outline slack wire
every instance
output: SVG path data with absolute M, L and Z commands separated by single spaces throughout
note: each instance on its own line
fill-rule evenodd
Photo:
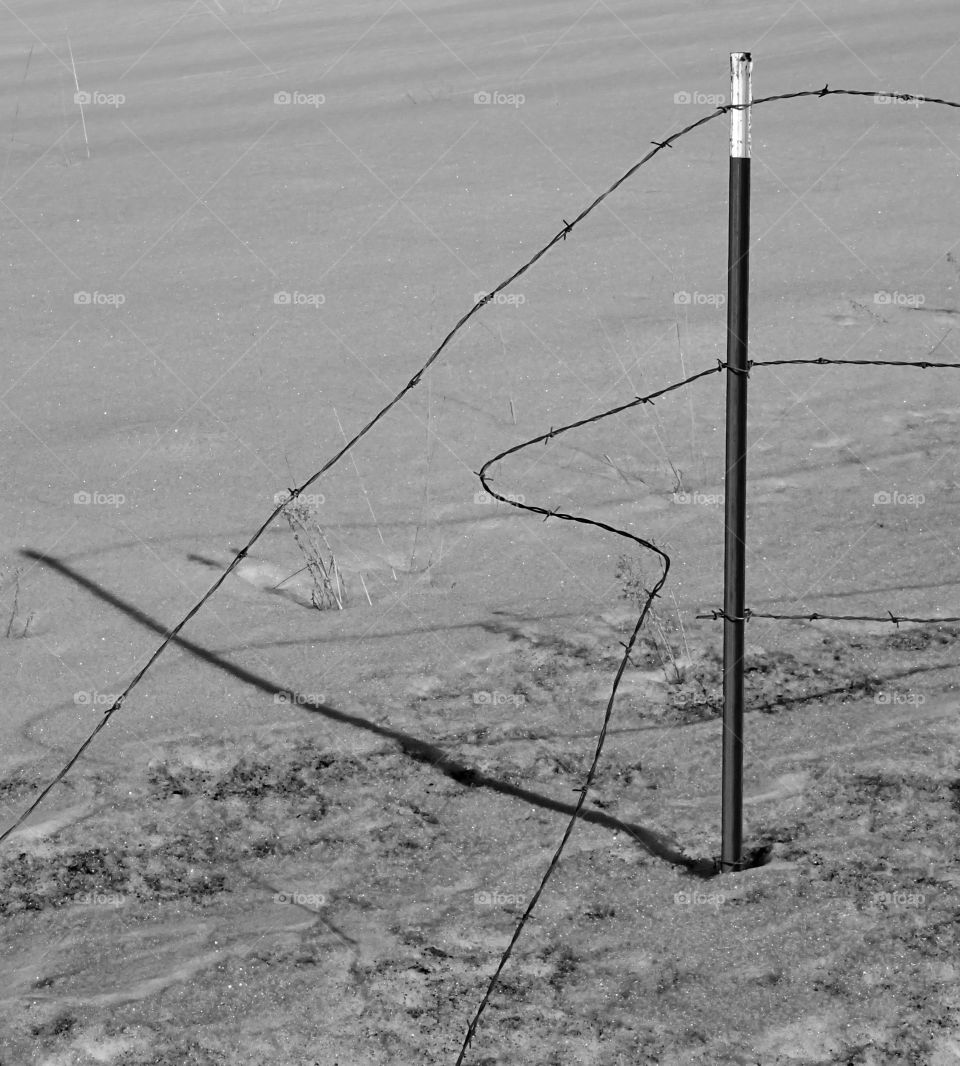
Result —
M 73 766 L 165 650 L 220 587 L 287 505 L 325 474 L 380 422 L 417 384 L 457 334 L 483 306 L 520 277 L 567 236 L 611 194 L 665 148 L 672 148 L 675 142 L 696 129 L 724 116 L 733 106 L 758 107 L 772 102 L 837 95 L 886 98 L 960 108 L 960 102 L 896 92 L 832 89 L 827 84 L 821 89 L 779 94 L 753 100 L 749 104 L 721 106 L 660 141 L 591 202 L 571 221 L 563 220 L 563 227 L 519 268 L 476 303 L 458 321 L 406 385 L 302 485 L 288 489 L 288 498 L 278 504 L 184 617 L 165 633 L 159 645 L 105 713 L 61 770 L 11 826 L 0 835 L 0 844 L 7 839 L 24 823 Z M 484 472 L 492 463 L 536 442 L 546 443 L 556 435 L 621 412 L 712 373 L 726 369 L 719 361 L 717 366 L 642 398 L 638 397 L 611 410 L 555 430 L 506 451 L 485 465 L 479 476 L 487 492 L 503 502 L 549 517 L 591 525 L 626 537 L 659 556 L 664 568 L 660 579 L 648 595 L 615 678 L 591 768 L 573 814 L 545 876 L 519 924 L 468 1030 L 457 1063 L 462 1063 L 480 1019 L 513 948 L 546 883 L 557 864 L 592 783 L 600 757 L 617 690 L 633 646 L 655 598 L 665 582 L 669 568 L 669 557 L 649 541 L 593 520 L 516 503 L 491 490 Z M 786 360 L 778 362 L 823 362 L 827 360 Z
M 461 1066 L 480 1020 L 512 952 L 546 885 L 558 864 L 595 776 L 604 745 L 617 691 L 637 638 L 654 600 L 658 596 L 666 581 L 670 564 L 669 557 L 652 543 L 626 531 L 593 519 L 571 515 L 520 502 L 510 496 L 501 495 L 490 486 L 487 470 L 505 458 L 537 444 L 548 444 L 552 439 L 570 431 L 616 415 L 643 404 L 652 404 L 658 397 L 687 386 L 701 378 L 732 368 L 719 359 L 716 366 L 692 375 L 656 391 L 558 428 L 516 445 L 487 461 L 478 473 L 484 490 L 496 499 L 515 508 L 544 516 L 593 526 L 626 538 L 661 556 L 664 568 L 661 577 L 647 595 L 640 617 L 628 642 L 615 677 L 591 765 L 574 811 L 571 815 L 562 838 L 538 887 L 521 918 L 491 978 L 478 1008 L 468 1028 L 455 1066 Z M 927 361 L 902 361 L 818 358 L 748 361 L 747 375 L 753 367 L 793 364 L 808 365 L 854 365 L 960 369 L 960 363 L 934 363 Z M 747 621 L 752 617 L 788 620 L 814 620 L 831 618 L 847 620 L 906 622 L 960 622 L 960 618 L 921 619 L 896 616 L 888 612 L 887 618 L 873 619 L 815 614 L 807 616 L 785 615 L 760 615 L 748 610 L 742 620 Z M 719 863 L 695 859 L 691 855 L 688 868 L 702 876 L 720 871 Z M 729 617 L 721 610 L 715 609 L 696 617 L 716 620 Z
M 596 775 L 611 718 L 617 692 L 637 639 L 654 601 L 666 582 L 670 566 L 669 556 L 650 541 L 597 520 L 518 502 L 496 492 L 489 484 L 487 469 L 512 454 L 539 443 L 546 444 L 562 434 L 646 403 L 708 375 L 721 372 L 726 366 L 719 362 L 716 367 L 700 372 L 657 391 L 598 414 L 557 428 L 510 448 L 487 461 L 478 473 L 483 489 L 496 499 L 519 509 L 544 516 L 544 521 L 554 518 L 592 526 L 631 540 L 639 546 L 657 554 L 663 567 L 662 574 L 651 590 L 646 590 L 646 599 L 632 634 L 624 646 L 625 650 L 614 679 L 591 764 L 575 807 L 549 865 L 518 923 L 497 967 L 489 981 L 484 995 L 468 1027 L 455 1066 L 461 1066 L 483 1013 L 518 940 L 540 897 L 559 862 Z M 702 866 L 691 858 L 690 867 Z
M 514 947 L 538 902 L 540 897 L 559 862 L 562 853 L 573 830 L 595 776 L 611 716 L 618 687 L 636 640 L 654 600 L 665 583 L 669 569 L 669 557 L 647 541 L 629 534 L 622 534 L 658 554 L 663 562 L 663 573 L 652 589 L 647 591 L 647 597 L 636 625 L 625 647 L 625 652 L 617 671 L 607 705 L 593 760 L 582 788 L 578 790 L 579 794 L 576 805 L 549 865 L 518 923 L 496 969 L 490 979 L 481 1001 L 469 1024 L 455 1066 L 462 1065 L 482 1015 L 499 981 L 500 975 L 510 958 Z M 556 514 L 551 516 L 577 521 L 574 516 Z

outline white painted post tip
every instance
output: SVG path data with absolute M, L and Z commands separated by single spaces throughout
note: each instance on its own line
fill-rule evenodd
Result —
M 749 158 L 751 153 L 750 134 L 750 104 L 752 100 L 752 57 L 750 52 L 732 52 L 730 56 L 730 70 L 731 80 L 730 102 L 731 106 L 730 151 L 731 158 Z

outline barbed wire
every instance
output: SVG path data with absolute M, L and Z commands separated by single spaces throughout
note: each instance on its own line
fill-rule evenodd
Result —
M 931 363 L 925 360 L 906 361 L 817 358 L 749 361 L 746 372 L 719 360 L 716 366 L 692 375 L 658 390 L 596 414 L 559 427 L 507 449 L 484 464 L 478 474 L 485 491 L 498 500 L 515 508 L 544 516 L 593 526 L 629 539 L 660 554 L 666 561 L 665 573 L 647 595 L 640 621 L 625 649 L 607 706 L 601 731 L 577 810 L 572 814 L 561 842 L 535 894 L 521 918 L 488 986 L 477 1012 L 470 1024 L 456 1066 L 461 1066 L 466 1050 L 503 969 L 546 884 L 559 862 L 560 856 L 571 833 L 579 810 L 595 775 L 602 751 L 617 689 L 643 620 L 666 581 L 669 558 L 659 547 L 629 532 L 583 516 L 575 516 L 518 501 L 514 495 L 500 495 L 490 485 L 486 470 L 505 458 L 537 444 L 545 444 L 565 433 L 645 404 L 651 404 L 659 397 L 686 386 L 703 377 L 726 370 L 737 373 L 749 373 L 753 367 L 781 365 L 785 363 L 840 366 L 848 365 L 894 366 L 920 369 L 939 368 L 960 369 L 960 363 Z M 830 617 L 814 613 L 810 616 L 764 615 L 747 611 L 742 619 L 727 615 L 721 610 L 715 609 L 696 618 L 728 618 L 734 622 L 762 617 L 809 621 Z M 923 621 L 890 614 L 887 618 L 848 620 Z M 960 621 L 959 617 L 930 619 L 935 622 Z M 714 873 L 720 871 L 719 861 L 713 860 Z
M 189 621 L 203 608 L 287 506 L 331 469 L 412 390 L 464 326 L 486 304 L 534 266 L 635 173 L 666 148 L 671 148 L 680 138 L 736 109 L 751 108 L 781 101 L 832 96 L 877 97 L 960 108 L 960 102 L 905 93 L 871 90 L 831 89 L 827 83 L 823 88 L 761 97 L 741 105 L 719 105 L 715 111 L 691 122 L 662 141 L 651 141 L 654 147 L 602 192 L 570 222 L 563 218 L 563 227 L 514 272 L 487 293 L 461 317 L 412 378 L 330 458 L 302 484 L 288 489 L 288 498 L 279 503 L 231 559 L 222 572 L 180 620 L 165 633 L 160 643 L 62 768 L 20 816 L 0 836 L 0 845 L 19 829 L 70 770 Z M 615 676 L 594 755 L 576 806 L 544 877 L 520 920 L 470 1024 L 456 1063 L 461 1065 L 501 973 L 559 860 L 578 818 L 596 774 L 619 685 L 633 647 L 652 604 L 665 583 L 670 567 L 670 557 L 652 542 L 596 520 L 520 503 L 492 491 L 486 471 L 492 464 L 535 443 L 547 443 L 560 434 L 623 412 L 640 404 L 652 403 L 656 398 L 715 372 L 743 372 L 718 361 L 717 366 L 597 415 L 555 429 L 509 449 L 485 464 L 478 475 L 486 491 L 501 502 L 544 516 L 589 525 L 627 538 L 658 555 L 664 569 L 660 578 L 648 594 Z M 858 365 L 952 366 L 959 364 L 907 363 L 867 360 L 800 359 L 753 362 L 749 366 L 807 363 L 820 364 L 845 362 Z
M 552 511 L 499 494 L 490 487 L 487 469 L 508 456 L 540 443 L 546 444 L 561 434 L 602 420 L 643 404 L 651 404 L 659 397 L 709 375 L 723 370 L 748 376 L 754 367 L 785 365 L 844 365 L 960 369 L 960 363 L 950 362 L 847 359 L 815 357 L 777 360 L 748 360 L 746 369 L 731 366 L 718 359 L 716 367 L 697 373 L 654 392 L 588 417 L 549 431 L 506 450 L 485 463 L 478 474 L 485 491 L 496 499 L 516 508 L 545 516 L 544 521 L 555 518 L 592 526 L 627 538 L 657 552 L 666 562 L 662 577 L 647 594 L 640 620 L 625 648 L 605 712 L 602 727 L 580 798 L 548 867 L 522 916 L 489 981 L 479 1005 L 467 1028 L 455 1065 L 462 1065 L 483 1014 L 492 996 L 500 977 L 540 897 L 559 862 L 596 772 L 602 752 L 617 690 L 641 626 L 666 580 L 670 559 L 661 549 L 626 531 L 596 520 Z M 831 90 L 826 86 L 817 93 L 801 92 L 768 97 L 752 102 L 756 104 L 811 96 L 822 97 L 833 94 L 857 96 L 882 96 L 905 100 L 922 99 L 911 94 L 889 94 L 852 90 Z M 708 116 L 658 144 L 658 148 L 671 147 L 674 140 L 716 116 Z M 931 99 L 926 101 L 960 109 L 960 102 Z M 752 105 L 728 105 L 717 109 L 719 113 Z M 716 873 L 722 869 L 718 858 L 712 864 Z M 756 849 L 758 861 L 766 849 Z
M 555 246 L 562 241 L 606 199 L 658 153 L 701 126 L 720 118 L 731 109 L 749 105 L 721 105 L 713 112 L 695 120 L 660 142 L 650 142 L 655 146 L 600 194 L 571 221 L 564 220 L 563 228 L 515 271 L 473 305 L 456 323 L 413 377 L 371 419 L 310 477 L 299 486 L 289 489 L 289 499 L 279 503 L 230 561 L 219 576 L 180 620 L 169 630 L 141 669 L 105 711 L 103 716 L 59 772 L 10 826 L 0 834 L 0 845 L 19 829 L 82 756 L 84 752 L 178 634 L 218 590 L 281 513 L 288 502 L 296 498 L 332 468 L 420 382 L 421 378 L 465 325 L 484 305 L 524 274 Z M 960 108 L 960 102 L 893 92 L 870 90 L 831 89 L 826 85 L 820 90 L 807 90 L 768 96 L 751 101 L 751 106 L 802 98 L 821 98 L 831 95 L 892 98 Z
M 813 612 L 809 614 L 776 614 L 755 612 L 746 607 L 743 617 L 728 615 L 724 610 L 714 608 L 707 613 L 695 615 L 697 619 L 725 620 L 735 622 L 750 622 L 753 618 L 784 621 L 846 621 L 891 623 L 898 627 L 902 623 L 932 624 L 960 622 L 960 616 L 936 617 L 923 617 L 898 616 L 888 611 L 886 616 L 849 615 L 836 615 Z
M 954 362 L 937 362 L 926 360 L 892 360 L 870 359 L 835 359 L 824 357 L 748 361 L 747 367 L 748 371 L 755 366 L 802 365 L 848 365 L 886 367 L 909 367 L 923 369 L 955 369 L 960 367 L 960 363 Z

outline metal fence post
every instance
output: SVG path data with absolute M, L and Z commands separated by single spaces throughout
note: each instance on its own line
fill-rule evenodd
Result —
M 744 685 L 743 680 L 745 579 L 747 402 L 747 351 L 749 256 L 750 152 L 750 110 L 751 94 L 752 57 L 748 52 L 731 52 L 729 199 L 727 328 L 726 343 L 727 361 L 726 422 L 723 689 L 722 804 L 721 872 L 739 870 L 742 860 L 742 798 Z

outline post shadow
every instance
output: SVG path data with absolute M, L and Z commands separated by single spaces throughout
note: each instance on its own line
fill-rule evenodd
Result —
M 405 754 L 417 762 L 431 766 L 464 787 L 483 788 L 568 817 L 574 814 L 577 804 L 563 802 L 521 786 L 491 776 L 453 758 L 430 742 L 298 694 L 294 690 L 277 684 L 241 666 L 228 662 L 210 650 L 178 634 L 171 641 L 203 662 L 270 696 L 283 695 L 289 698 L 290 705 L 397 743 Z M 717 873 L 716 860 L 693 857 L 684 853 L 679 843 L 663 834 L 639 825 L 622 821 L 602 811 L 584 808 L 580 812 L 579 819 L 613 831 L 626 833 L 650 854 L 667 862 L 685 869 L 691 875 L 709 879 Z M 99 599 L 155 633 L 165 636 L 169 629 L 136 606 L 91 580 L 57 557 L 23 548 L 20 554 L 33 561 L 43 563 Z

